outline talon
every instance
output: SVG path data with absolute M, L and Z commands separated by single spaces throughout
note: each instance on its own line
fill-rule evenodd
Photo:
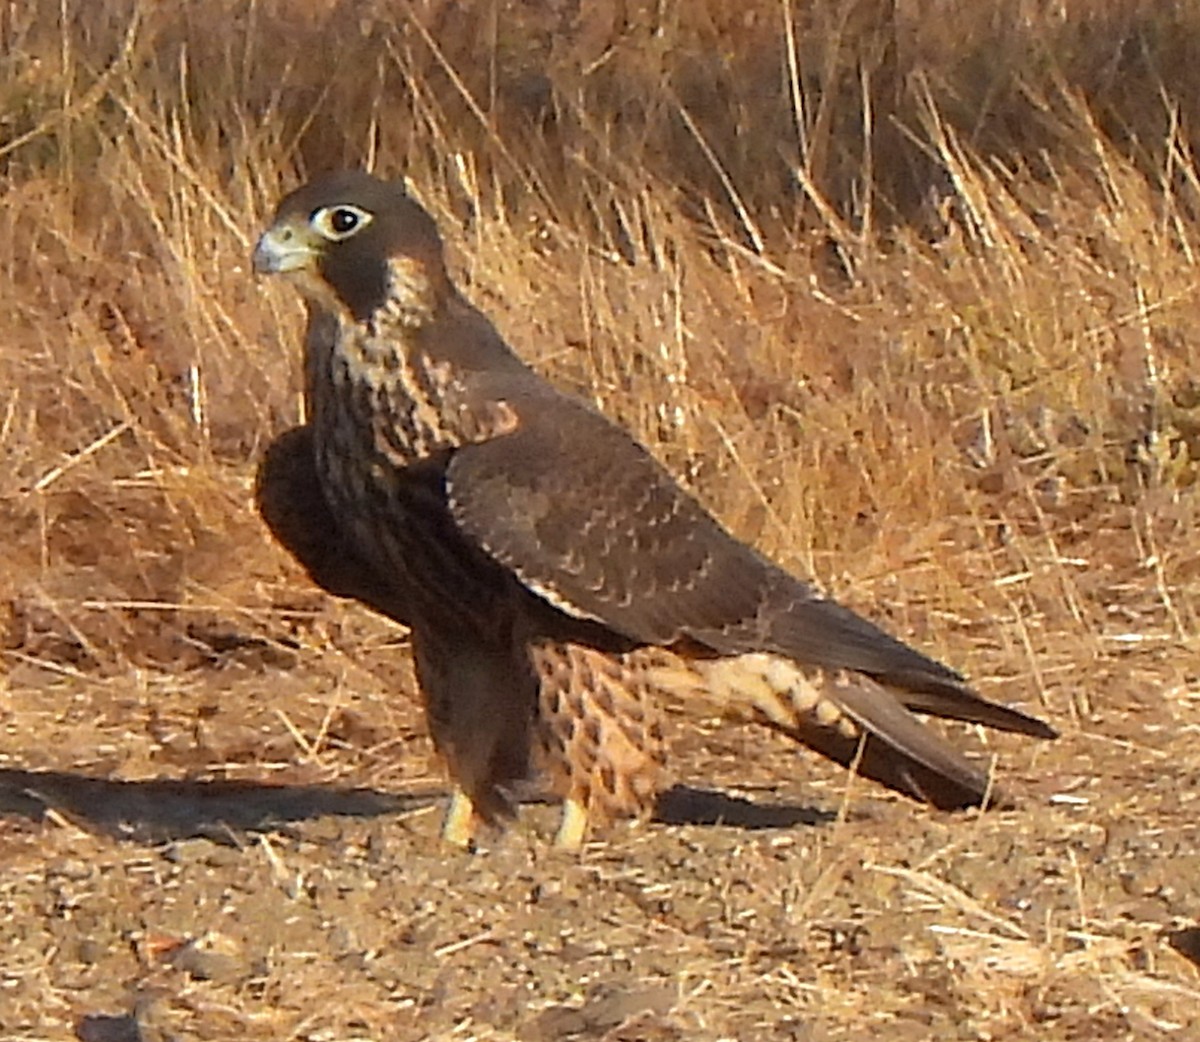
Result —
M 560 824 L 554 840 L 555 848 L 571 851 L 577 851 L 581 848 L 587 832 L 588 822 L 588 812 L 584 804 L 573 798 L 566 798 L 563 803 Z

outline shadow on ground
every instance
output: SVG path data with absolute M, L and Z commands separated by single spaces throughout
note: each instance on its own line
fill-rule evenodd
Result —
M 0 815 L 17 815 L 39 821 L 52 811 L 88 828 L 140 842 L 157 842 L 198 837 L 231 844 L 237 832 L 275 830 L 289 823 L 329 816 L 374 817 L 401 814 L 423 808 L 444 798 L 443 792 L 396 795 L 369 789 L 311 785 L 268 784 L 223 780 L 111 780 L 73 772 L 0 769 Z M 716 791 L 678 786 L 660 796 L 654 820 L 667 825 L 719 825 L 750 830 L 826 824 L 837 815 L 807 806 L 755 802 Z M 536 796 L 528 802 L 546 802 Z
M 283 824 L 326 816 L 372 817 L 406 812 L 433 803 L 438 794 L 392 795 L 368 789 L 342 789 L 327 786 L 275 785 L 229 780 L 135 781 L 110 780 L 71 772 L 0 769 L 0 814 L 15 814 L 41 821 L 52 810 L 86 827 L 145 842 L 201 837 L 232 843 L 234 831 L 278 829 Z
M 814 826 L 832 823 L 837 817 L 836 813 L 808 806 L 782 803 L 757 803 L 747 799 L 717 791 L 678 785 L 659 796 L 653 820 L 658 823 L 669 825 L 720 825 L 750 830 L 794 827 L 798 825 Z

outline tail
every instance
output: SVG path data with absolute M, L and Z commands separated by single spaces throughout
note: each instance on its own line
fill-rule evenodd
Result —
M 699 704 L 728 718 L 764 725 L 885 786 L 946 810 L 1003 801 L 984 768 L 971 761 L 914 716 L 910 709 L 1049 738 L 1055 733 L 1045 725 L 1019 712 L 985 701 L 960 682 L 952 682 L 939 676 L 937 693 L 899 692 L 864 674 L 845 669 L 805 667 L 779 655 L 759 652 L 715 658 L 663 657 L 653 673 L 658 690 L 694 709 Z

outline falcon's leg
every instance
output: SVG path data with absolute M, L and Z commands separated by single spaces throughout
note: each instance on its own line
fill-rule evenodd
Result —
M 530 729 L 536 695 L 529 667 L 514 654 L 510 643 L 491 640 L 490 635 L 466 626 L 452 630 L 423 626 L 412 629 L 414 661 L 424 700 L 431 736 L 446 765 L 453 789 L 441 835 L 449 842 L 462 848 L 469 845 L 480 823 L 494 824 L 514 814 L 506 787 L 528 776 Z
M 554 789 L 563 799 L 562 817 L 555 842 L 558 847 L 571 850 L 581 847 L 591 826 L 620 817 L 648 818 L 663 782 L 664 742 L 660 718 L 650 700 L 645 669 L 636 652 L 626 655 L 608 653 L 585 645 L 547 641 L 534 644 L 529 651 L 539 680 L 540 711 L 537 736 L 542 765 L 550 773 Z
M 473 842 L 478 821 L 473 801 L 461 788 L 455 787 L 452 793 L 442 828 L 442 838 L 451 845 L 464 849 L 469 849 Z
M 557 848 L 569 851 L 578 851 L 582 846 L 588 830 L 588 811 L 586 805 L 574 798 L 568 797 L 563 801 L 560 824 L 555 836 L 554 844 Z

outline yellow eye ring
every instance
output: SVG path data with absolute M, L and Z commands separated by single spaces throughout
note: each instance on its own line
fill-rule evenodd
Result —
M 323 237 L 334 242 L 343 241 L 358 233 L 374 219 L 371 213 L 351 204 L 339 204 L 331 206 L 323 207 L 313 212 L 309 221 L 310 226 Z

